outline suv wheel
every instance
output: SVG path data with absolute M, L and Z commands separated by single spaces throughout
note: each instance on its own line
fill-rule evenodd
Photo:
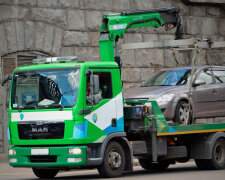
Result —
M 175 112 L 175 117 L 173 121 L 175 122 L 173 123 L 180 124 L 185 124 L 185 122 L 187 118 L 189 107 L 188 108 L 188 103 L 185 101 L 180 101 L 177 105 Z M 189 113 L 189 118 L 187 124 L 191 124 L 192 119 L 191 110 Z

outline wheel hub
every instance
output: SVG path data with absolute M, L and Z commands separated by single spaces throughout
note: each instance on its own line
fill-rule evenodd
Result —
M 112 169 L 116 169 L 120 167 L 122 162 L 121 159 L 121 155 L 115 150 L 111 150 L 108 157 L 109 164 Z
M 180 120 L 184 123 L 188 116 L 188 108 L 183 106 L 181 106 L 179 110 L 179 114 Z

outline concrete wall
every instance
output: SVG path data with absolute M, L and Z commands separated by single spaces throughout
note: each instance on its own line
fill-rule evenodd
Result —
M 102 17 L 102 15 L 108 12 L 118 12 L 128 9 L 144 9 L 168 6 L 180 6 L 183 22 L 185 34 L 190 37 L 207 38 L 220 41 L 224 40 L 225 36 L 225 10 L 221 7 L 202 4 L 200 5 L 189 5 L 185 4 L 180 0 L 0 0 L 0 58 L 9 57 L 18 53 L 29 52 L 41 53 L 52 56 L 77 55 L 80 60 L 91 61 L 100 61 L 98 43 L 99 34 L 98 32 Z M 150 49 L 140 49 L 138 50 L 128 50 L 121 53 L 123 63 L 122 76 L 125 90 L 129 88 L 137 85 L 155 72 L 163 68 L 175 66 L 170 50 L 158 49 L 154 50 Z M 173 39 L 174 30 L 165 33 L 162 29 L 156 30 L 149 28 L 143 28 L 141 29 L 128 31 L 122 43 L 139 42 L 152 40 Z M 0 154 L 0 158 L 5 156 L 7 144 L 6 139 L 6 134 L 7 114 L 4 107 L 5 88 L 0 88 Z M 201 55 L 197 63 L 198 65 L 209 64 L 225 65 L 225 50 L 219 50 L 201 51 Z M 191 54 L 177 54 L 180 66 L 190 65 L 190 60 Z M 1 79 L 3 70 L 1 67 L 0 73 Z

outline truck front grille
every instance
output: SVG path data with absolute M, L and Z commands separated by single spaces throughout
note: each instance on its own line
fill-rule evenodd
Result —
M 24 122 L 20 122 L 22 123 L 18 123 L 18 128 L 19 138 L 28 140 L 29 139 L 62 139 L 64 136 L 64 131 L 65 123 L 63 122 L 51 123 L 53 122 L 41 122 L 43 123 L 37 122 L 30 122 L 28 123 Z
M 30 156 L 30 162 L 35 163 L 55 163 L 57 160 L 57 156 Z

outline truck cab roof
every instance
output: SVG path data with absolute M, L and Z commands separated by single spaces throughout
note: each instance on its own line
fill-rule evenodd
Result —
M 87 62 L 83 61 L 77 61 L 73 62 L 58 62 L 52 63 L 40 64 L 36 64 L 24 66 L 18 67 L 14 70 L 17 71 L 24 71 L 29 70 L 42 69 L 46 69 L 63 68 L 74 68 L 72 67 L 79 68 L 84 68 L 82 67 L 91 68 L 110 68 L 118 68 L 118 64 L 115 62 L 102 62 L 98 61 L 94 62 L 88 61 Z

